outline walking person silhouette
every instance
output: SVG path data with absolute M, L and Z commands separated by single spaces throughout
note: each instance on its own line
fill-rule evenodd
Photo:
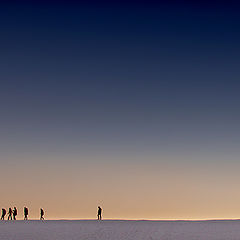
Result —
M 1 220 L 4 220 L 6 213 L 6 209 L 2 208 L 2 213 Z
M 28 220 L 28 208 L 26 207 L 24 207 L 24 220 Z
M 98 215 L 98 220 L 102 220 L 102 209 L 99 205 L 98 207 L 98 212 L 97 217 Z
M 44 216 L 43 218 L 44 215 L 44 212 L 42 208 L 40 210 L 40 220 L 44 220 Z
M 12 210 L 13 209 L 9 208 L 8 215 L 8 220 L 12 220 Z
M 13 219 L 16 220 L 17 212 L 16 206 L 15 208 L 14 206 L 13 213 Z

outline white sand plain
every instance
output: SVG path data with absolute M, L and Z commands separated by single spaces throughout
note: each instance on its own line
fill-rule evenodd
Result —
M 3 240 L 240 240 L 240 221 L 236 220 L 203 221 L 133 221 L 111 220 L 96 221 L 94 220 L 80 220 L 72 221 L 62 220 L 36 221 L 0 221 L 0 239 Z

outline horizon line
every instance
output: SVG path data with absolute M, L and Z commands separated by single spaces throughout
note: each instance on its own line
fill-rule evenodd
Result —
M 124 219 L 118 218 L 120 219 L 114 218 L 108 218 L 100 220 L 95 219 L 91 218 L 87 219 L 89 218 L 77 219 L 78 218 L 70 219 L 63 219 L 59 218 L 57 219 L 51 218 L 43 220 L 37 219 L 39 218 L 34 218 L 26 220 L 22 219 L 12 220 L 5 220 L 2 222 L 9 222 L 22 221 L 26 222 L 31 221 L 100 221 L 98 222 L 105 221 L 157 221 L 171 222 L 176 221 L 186 221 L 190 222 L 205 221 L 240 221 L 240 217 L 238 218 L 214 218 L 196 219 Z

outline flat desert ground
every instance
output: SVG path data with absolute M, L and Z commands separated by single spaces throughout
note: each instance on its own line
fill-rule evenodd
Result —
M 99 221 L 91 220 L 53 220 L 39 221 L 32 220 L 28 221 L 0 221 L 0 240 L 81 240 L 240 240 L 240 221 L 236 220 L 197 221 L 142 221 L 108 220 Z

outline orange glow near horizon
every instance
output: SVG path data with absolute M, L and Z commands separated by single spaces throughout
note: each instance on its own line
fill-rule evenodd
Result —
M 18 218 L 21 219 L 24 205 L 29 208 L 29 218 L 38 220 L 40 207 L 45 209 L 47 219 L 95 219 L 98 205 L 103 206 L 103 219 L 131 219 L 168 220 L 185 219 L 189 220 L 204 219 L 231 219 L 238 218 L 240 214 L 240 194 L 237 189 L 240 178 L 237 172 L 237 166 L 229 168 L 223 165 L 217 169 L 212 165 L 208 165 L 170 164 L 166 161 L 149 165 L 132 163 L 124 164 L 107 162 L 103 164 L 93 163 L 80 164 L 73 161 L 67 165 L 63 162 L 56 165 L 37 160 L 34 164 L 28 164 L 28 170 L 25 172 L 25 166 L 12 165 L 11 170 L 15 178 L 7 177 L 8 173 L 4 172 L 2 177 L 8 181 L 6 185 L 2 185 L 1 207 L 7 208 L 16 206 L 19 210 Z

